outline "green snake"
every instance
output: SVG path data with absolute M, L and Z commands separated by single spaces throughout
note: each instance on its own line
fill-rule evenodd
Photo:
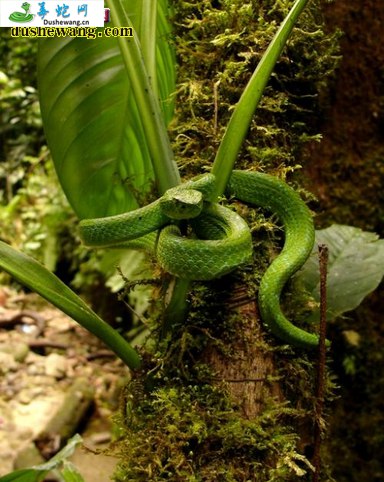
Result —
M 79 225 L 80 236 L 86 245 L 95 247 L 124 246 L 153 251 L 160 265 L 168 272 L 178 277 L 193 280 L 209 280 L 223 276 L 252 258 L 252 242 L 250 230 L 245 220 L 232 210 L 210 201 L 215 181 L 214 174 L 207 174 L 170 189 L 159 199 L 148 205 L 133 211 L 109 217 L 82 220 Z M 227 187 L 227 194 L 245 203 L 264 208 L 278 216 L 284 226 L 285 234 L 284 247 L 262 277 L 258 296 L 261 318 L 270 331 L 286 343 L 305 348 L 318 347 L 318 336 L 307 332 L 295 326 L 285 317 L 280 306 L 280 297 L 285 284 L 307 259 L 314 245 L 314 228 L 311 213 L 297 193 L 284 182 L 270 175 L 254 172 L 234 170 Z
M 14 12 L 9 16 L 9 20 L 20 23 L 24 23 L 32 21 L 34 17 L 34 15 L 28 13 L 30 7 L 30 3 L 24 2 L 21 7 L 25 12 L 25 13 L 18 12 Z

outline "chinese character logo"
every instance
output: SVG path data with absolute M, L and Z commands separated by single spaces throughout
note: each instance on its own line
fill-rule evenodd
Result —
M 68 13 L 69 6 L 65 4 L 61 5 L 63 6 L 57 5 L 56 12 L 58 17 L 61 16 L 64 18 L 66 18 L 70 17 L 70 13 Z
M 78 14 L 83 13 L 85 18 L 86 16 L 87 18 L 87 12 L 88 12 L 87 8 L 88 6 L 87 4 L 83 4 L 78 6 Z
M 38 4 L 40 8 L 39 12 L 36 14 L 41 17 L 42 21 L 49 12 L 45 7 L 45 1 L 42 2 Z

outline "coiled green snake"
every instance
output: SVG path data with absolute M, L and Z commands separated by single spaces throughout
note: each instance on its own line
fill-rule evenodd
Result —
M 10 20 L 15 22 L 22 23 L 26 23 L 32 21 L 34 17 L 34 15 L 28 13 L 30 7 L 30 3 L 24 2 L 21 7 L 25 12 L 26 13 L 17 12 L 13 12 L 9 17 Z
M 232 210 L 210 201 L 215 181 L 214 175 L 207 174 L 168 190 L 161 198 L 146 206 L 130 212 L 108 217 L 82 220 L 79 226 L 81 238 L 86 245 L 95 247 L 124 246 L 152 251 L 160 265 L 168 272 L 178 277 L 194 280 L 208 280 L 217 278 L 233 270 L 238 266 L 250 260 L 252 253 L 251 233 L 246 222 Z M 311 252 L 314 242 L 314 227 L 310 211 L 297 193 L 284 182 L 267 174 L 234 170 L 228 185 L 228 194 L 245 203 L 264 208 L 276 214 L 284 225 L 285 235 L 284 247 L 262 277 L 258 296 L 261 318 L 273 334 L 285 342 L 299 347 L 313 348 L 318 346 L 318 336 L 307 332 L 293 325 L 284 315 L 280 306 L 280 297 L 284 286 L 289 279 L 304 263 Z M 180 226 L 186 223 L 188 218 L 189 230 L 182 233 Z

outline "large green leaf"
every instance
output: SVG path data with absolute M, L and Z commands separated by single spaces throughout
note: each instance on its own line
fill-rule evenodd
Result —
M 316 239 L 314 251 L 302 269 L 297 276 L 304 284 L 307 290 L 311 293 L 315 300 L 319 301 L 319 270 L 317 252 L 317 245 L 322 244 L 328 245 L 329 253 L 327 284 L 327 318 L 331 320 L 345 312 L 355 309 L 367 295 L 376 289 L 384 275 L 384 240 L 380 239 L 375 233 L 365 232 L 358 228 L 344 225 L 333 225 L 328 228 L 316 231 Z M 319 320 L 319 314 L 318 310 L 313 314 L 313 319 Z
M 168 40 L 169 28 L 167 21 L 167 0 L 153 2 L 159 15 L 154 17 L 148 7 L 148 3 L 137 0 L 122 0 L 121 2 L 132 21 L 137 38 L 133 40 L 101 36 L 95 39 L 79 38 L 48 38 L 39 40 L 38 75 L 41 109 L 46 135 L 60 182 L 73 208 L 80 218 L 112 215 L 133 209 L 145 202 L 145 197 L 153 189 L 154 172 L 152 163 L 154 154 L 148 149 L 148 134 L 145 130 L 142 119 L 142 109 L 138 107 L 121 53 L 119 43 L 142 42 L 144 61 L 150 62 L 151 55 L 155 60 L 155 67 L 148 64 L 148 74 L 157 75 L 157 82 L 153 82 L 154 95 L 160 97 L 165 123 L 172 117 L 173 105 L 169 98 L 174 91 L 175 77 L 175 66 L 173 50 Z M 112 17 L 118 26 L 118 13 L 112 10 Z M 150 34 L 148 25 L 153 25 L 154 19 L 157 26 Z
M 6 475 L 0 478 L 0 482 L 39 482 L 43 481 L 48 473 L 53 470 L 59 469 L 64 482 L 84 482 L 84 480 L 75 467 L 69 462 L 66 459 L 72 455 L 75 449 L 83 441 L 80 435 L 76 434 L 68 441 L 67 445 L 50 460 L 43 464 L 27 469 L 21 469 Z
M 32 258 L 22 253 L 15 250 L 5 243 L 0 240 L 0 268 L 12 275 L 15 279 L 32 290 L 39 294 L 71 317 L 89 331 L 98 337 L 105 343 L 125 362 L 127 366 L 133 369 L 140 365 L 140 358 L 134 349 L 109 325 L 101 319 L 87 305 L 84 301 L 80 298 L 68 287 L 42 265 Z

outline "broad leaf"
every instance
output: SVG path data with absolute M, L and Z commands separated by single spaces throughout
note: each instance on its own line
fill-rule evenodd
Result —
M 153 188 L 154 172 L 141 117 L 142 113 L 137 105 L 120 51 L 118 38 L 98 36 L 94 39 L 65 37 L 40 39 L 38 61 L 38 74 L 41 110 L 47 139 L 61 185 L 73 208 L 80 218 L 100 217 L 125 212 L 143 204 Z M 148 15 L 148 11 L 141 0 L 124 0 L 123 3 L 139 38 L 143 35 L 143 45 L 155 49 L 155 58 L 158 64 L 157 87 L 162 104 L 165 122 L 169 122 L 173 112 L 173 103 L 168 99 L 175 89 L 174 55 L 168 39 L 169 27 L 167 21 L 167 2 L 163 0 L 158 1 L 157 30 L 148 38 L 148 30 L 144 21 Z M 128 37 L 125 42 L 133 42 Z M 103 32 L 101 28 L 96 34 Z
M 77 469 L 72 463 L 68 461 L 64 461 L 63 463 L 63 467 L 61 471 L 61 474 L 63 478 L 64 482 L 85 482 L 79 471 Z
M 84 482 L 84 480 L 74 466 L 66 460 L 66 459 L 72 455 L 75 449 L 83 441 L 80 435 L 77 434 L 68 441 L 67 445 L 50 460 L 43 464 L 27 469 L 21 469 L 0 478 L 0 482 L 41 482 L 50 471 L 62 468 L 61 474 L 63 478 L 64 482 Z
M 43 471 L 36 469 L 22 469 L 15 471 L 4 476 L 0 478 L 0 482 L 42 482 L 44 479 L 47 471 Z
M 311 293 L 315 300 L 319 301 L 319 270 L 317 254 L 317 245 L 322 244 L 327 245 L 329 250 L 327 285 L 327 318 L 331 320 L 345 312 L 355 309 L 367 295 L 376 289 L 384 275 L 384 242 L 375 233 L 365 232 L 358 228 L 344 225 L 333 225 L 328 228 L 316 231 L 316 240 L 314 250 L 307 262 L 297 276 L 304 284 L 307 290 Z M 317 310 L 313 317 L 318 320 L 319 314 Z
M 39 294 L 71 317 L 89 331 L 98 337 L 105 343 L 132 369 L 137 368 L 140 364 L 140 360 L 138 355 L 134 349 L 109 325 L 96 315 L 86 304 L 86 303 L 52 273 L 34 259 L 22 253 L 15 250 L 5 243 L 0 240 L 0 267 L 11 275 L 18 281 Z

